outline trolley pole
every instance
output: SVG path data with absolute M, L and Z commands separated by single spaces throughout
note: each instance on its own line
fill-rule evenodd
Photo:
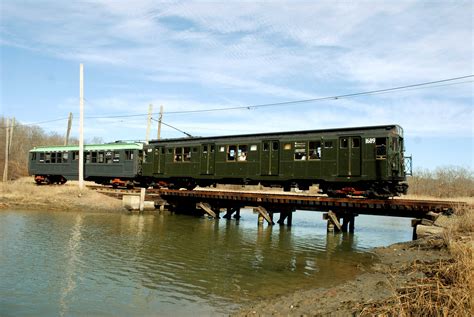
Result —
M 79 189 L 82 191 L 84 188 L 84 137 L 83 133 L 84 113 L 84 100 L 83 69 L 83 65 L 81 62 L 80 67 L 80 107 L 79 130 Z

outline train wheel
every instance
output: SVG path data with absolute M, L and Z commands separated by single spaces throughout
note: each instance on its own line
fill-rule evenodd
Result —
M 184 187 L 188 190 L 194 190 L 192 189 L 196 188 L 196 184 L 193 183 L 191 184 L 192 183 L 188 184 Z
M 46 176 L 43 181 L 46 185 L 50 185 L 52 183 L 51 179 L 47 176 Z

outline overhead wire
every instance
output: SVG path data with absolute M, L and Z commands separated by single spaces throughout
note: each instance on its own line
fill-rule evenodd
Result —
M 459 77 L 441 80 L 422 83 L 408 85 L 390 88 L 355 93 L 315 98 L 273 103 L 261 104 L 257 105 L 245 106 L 240 106 L 224 108 L 205 109 L 164 112 L 164 114 L 177 114 L 192 113 L 205 112 L 224 111 L 229 110 L 248 109 L 248 110 L 265 107 L 282 106 L 293 104 L 314 102 L 328 100 L 335 100 L 342 99 L 359 96 L 386 93 L 401 90 L 409 90 L 409 88 L 413 88 L 417 87 L 422 88 L 429 88 L 427 87 L 421 87 L 423 86 L 432 85 L 438 83 L 446 82 L 474 77 L 474 75 L 468 75 Z M 466 83 L 465 81 L 460 83 L 451 83 L 451 85 Z
M 248 109 L 249 110 L 267 107 L 285 106 L 287 105 L 304 103 L 317 102 L 327 100 L 336 100 L 362 96 L 367 95 L 385 94 L 388 93 L 402 91 L 409 91 L 419 89 L 425 89 L 470 83 L 474 82 L 474 81 L 465 81 L 452 83 L 445 83 L 453 81 L 470 78 L 474 77 L 474 75 L 463 76 L 457 77 L 434 81 L 420 83 L 401 86 L 383 89 L 354 93 L 322 97 L 306 99 L 272 103 L 253 105 L 205 109 L 189 110 L 166 111 L 162 114 L 180 114 L 201 113 L 225 111 Z M 137 117 L 148 116 L 146 112 L 141 114 L 106 115 L 102 116 L 89 116 L 84 118 L 91 119 L 99 119 Z M 160 113 L 152 113 L 152 115 L 157 115 Z M 444 83 L 447 84 L 435 85 L 439 83 Z
M 327 100 L 335 100 L 370 95 L 383 94 L 402 91 L 407 91 L 419 89 L 424 89 L 455 85 L 470 83 L 474 82 L 473 80 L 451 83 L 453 81 L 470 78 L 474 77 L 474 75 L 467 75 L 465 76 L 455 77 L 446 79 L 420 83 L 388 88 L 355 93 L 345 94 L 330 96 L 306 99 L 297 100 L 273 103 L 262 104 L 243 106 L 216 108 L 191 110 L 171 111 L 167 111 L 162 114 L 178 114 L 201 113 L 224 111 L 239 110 L 245 109 L 249 110 L 267 107 L 286 106 L 286 105 L 316 102 Z M 107 119 L 122 118 L 141 117 L 148 116 L 148 113 L 144 113 L 140 114 L 107 115 L 101 116 L 86 116 L 85 119 Z M 65 118 L 61 118 L 38 122 L 37 123 L 21 124 L 27 126 L 43 124 L 68 119 L 67 117 Z M 177 128 L 170 126 L 172 128 L 176 129 L 181 132 L 187 134 L 186 132 L 178 130 Z M 160 113 L 152 113 L 152 115 L 157 115 Z M 85 99 L 89 103 L 93 103 L 86 99 Z M 5 129 L 5 127 L 0 127 L 1 128 Z M 14 125 L 19 126 L 20 124 Z

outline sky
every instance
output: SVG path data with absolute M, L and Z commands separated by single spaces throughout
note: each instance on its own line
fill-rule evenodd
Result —
M 85 140 L 100 139 L 104 141 L 145 139 L 149 104 L 153 104 L 153 119 L 157 121 L 160 105 L 164 108 L 163 122 L 195 136 L 206 136 L 395 124 L 400 124 L 405 130 L 406 155 L 413 155 L 414 169 L 455 165 L 474 169 L 473 155 L 474 43 L 473 19 L 474 5 L 472 1 L 237 1 L 194 2 L 137 0 L 133 1 L 91 0 L 86 1 L 0 0 L 0 107 L 2 116 L 15 118 L 23 124 L 37 124 L 48 132 L 66 133 L 68 113 L 73 112 L 72 136 L 78 137 L 79 105 L 79 64 L 84 64 L 85 123 Z M 466 76 L 472 77 L 383 93 L 262 107 L 251 106 L 337 96 L 437 81 Z M 162 138 L 183 137 L 181 132 L 164 125 Z M 243 107 L 235 110 L 179 113 L 185 111 L 231 108 Z M 153 121 L 151 137 L 157 136 L 157 122 Z

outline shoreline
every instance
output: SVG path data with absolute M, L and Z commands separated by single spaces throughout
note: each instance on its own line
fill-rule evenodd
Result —
M 460 272 L 459 277 L 466 280 L 454 282 L 462 284 L 453 286 L 461 289 L 470 295 L 474 287 L 468 281 L 473 279 L 474 268 L 472 262 L 473 220 L 474 219 L 472 204 L 459 213 L 442 235 L 432 236 L 412 241 L 398 243 L 385 247 L 377 247 L 370 250 L 377 258 L 376 263 L 353 279 L 331 288 L 318 288 L 298 290 L 291 294 L 265 299 L 242 307 L 230 315 L 237 316 L 299 315 L 313 315 L 320 316 L 333 315 L 340 316 L 353 315 L 370 316 L 379 314 L 392 315 L 407 315 L 420 314 L 431 315 L 433 311 L 425 312 L 424 308 L 428 309 L 431 304 L 425 303 L 414 311 L 404 311 L 403 301 L 410 299 L 402 297 L 405 292 L 415 290 L 419 287 L 433 282 L 433 274 L 454 265 L 454 269 L 461 271 L 467 267 L 467 272 Z M 0 199 L 0 210 L 9 208 L 18 209 L 57 211 L 118 212 L 127 213 L 121 201 L 87 189 L 80 191 L 75 184 L 51 186 L 38 186 L 29 180 L 2 184 Z M 465 304 L 465 297 L 459 313 L 449 315 L 458 316 L 468 315 L 473 303 Z M 464 250 L 463 257 L 459 257 L 458 250 Z M 448 303 L 451 312 L 453 303 Z M 465 265 L 457 268 L 458 263 Z M 462 263 L 467 257 L 468 263 Z M 448 293 L 451 286 L 447 285 Z M 437 309 L 444 309 L 443 305 Z
M 372 306 L 387 300 L 393 296 L 394 290 L 414 280 L 425 277 L 421 270 L 423 266 L 450 259 L 448 250 L 441 237 L 396 243 L 386 247 L 376 247 L 371 250 L 377 257 L 376 263 L 353 279 L 331 288 L 317 288 L 297 291 L 292 294 L 281 296 L 244 307 L 231 316 L 266 316 L 273 315 L 304 316 L 308 315 L 317 316 L 335 315 L 340 316 L 365 315 L 369 316 L 373 315 Z M 417 262 L 423 262 L 423 265 L 413 266 Z

